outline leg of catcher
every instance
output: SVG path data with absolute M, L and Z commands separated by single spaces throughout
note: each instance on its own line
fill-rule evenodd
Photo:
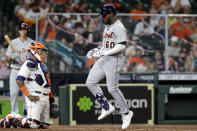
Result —
M 49 101 L 49 97 L 48 96 L 44 96 L 44 98 L 42 98 L 47 100 L 43 103 L 44 105 L 43 110 L 40 115 L 40 121 L 43 122 L 48 123 L 49 121 L 50 107 Z
M 35 119 L 39 121 L 40 121 L 40 115 L 43 109 L 43 107 L 41 103 L 41 101 L 35 102 L 37 103 L 33 102 L 27 98 L 26 98 L 27 112 L 27 118 L 30 118 Z

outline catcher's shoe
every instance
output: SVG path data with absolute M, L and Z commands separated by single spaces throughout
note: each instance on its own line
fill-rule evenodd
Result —
M 16 118 L 13 118 L 9 120 L 10 124 L 13 125 L 14 128 L 21 127 L 22 127 L 21 121 L 20 120 Z
M 114 106 L 112 106 L 109 102 L 109 110 L 106 110 L 102 108 L 101 113 L 101 114 L 98 118 L 98 120 L 100 120 L 104 118 L 114 112 L 115 110 Z
M 128 111 L 130 112 L 126 115 L 122 115 L 122 122 L 123 120 L 122 128 L 123 130 L 127 128 L 128 128 L 128 127 L 130 124 L 131 120 L 133 116 L 133 111 Z
M 6 122 L 5 118 L 3 119 L 1 119 L 0 122 L 0 128 L 3 128 L 4 126 L 5 120 Z

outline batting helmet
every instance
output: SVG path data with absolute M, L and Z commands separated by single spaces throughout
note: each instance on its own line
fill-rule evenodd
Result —
M 18 29 L 21 30 L 25 30 L 29 31 L 29 27 L 28 24 L 23 22 L 24 23 L 20 23 Z
M 105 5 L 101 8 L 100 13 L 100 15 L 104 16 L 108 14 L 112 14 L 111 13 L 115 15 L 117 13 L 116 8 L 115 6 L 111 5 Z
M 42 62 L 46 62 L 48 53 L 48 49 L 45 43 L 40 41 L 36 42 L 32 42 L 30 48 L 31 53 L 40 61 Z

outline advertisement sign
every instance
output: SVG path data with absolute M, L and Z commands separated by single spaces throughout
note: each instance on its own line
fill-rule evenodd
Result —
M 105 96 L 111 104 L 115 106 L 116 110 L 113 114 L 109 116 L 102 120 L 98 121 L 97 119 L 101 112 L 101 108 L 99 103 L 84 84 L 73 84 L 75 85 L 70 85 L 70 125 L 81 124 L 120 124 L 122 123 L 121 119 L 121 115 L 119 113 L 119 106 L 112 97 L 109 93 L 105 84 L 100 85 L 103 91 Z M 131 123 L 140 124 L 153 124 L 154 122 L 154 95 L 153 84 L 119 84 L 119 87 L 125 97 L 130 110 L 134 111 L 134 115 Z
M 162 85 L 158 87 L 158 123 L 161 124 L 197 124 L 197 111 L 196 113 L 197 107 L 197 85 Z
M 0 103 L 0 119 L 4 118 L 5 116 L 11 112 L 11 105 L 9 100 L 1 100 Z M 23 114 L 23 102 L 21 101 L 18 102 L 19 106 L 19 114 Z

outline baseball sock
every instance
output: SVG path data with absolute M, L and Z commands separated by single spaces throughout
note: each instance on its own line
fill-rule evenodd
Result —
M 101 105 L 103 109 L 104 107 L 105 110 L 109 110 L 109 102 L 108 104 L 106 97 L 105 99 L 104 95 L 99 94 L 98 92 L 96 95 L 96 98 Z

